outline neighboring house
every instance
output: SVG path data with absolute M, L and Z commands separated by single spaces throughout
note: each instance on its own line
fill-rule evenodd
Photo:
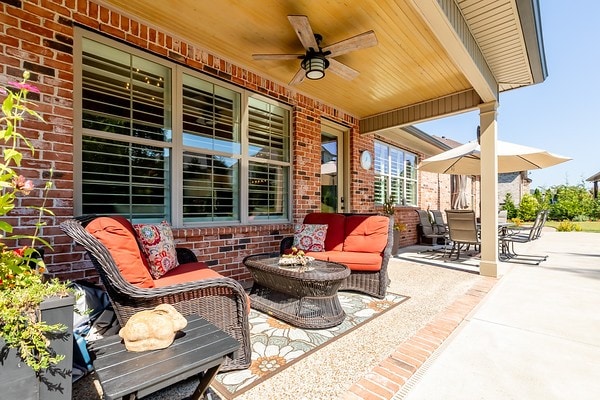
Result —
M 496 128 L 499 93 L 543 82 L 547 75 L 537 0 L 496 0 L 471 3 L 448 0 L 408 1 L 362 1 L 358 7 L 347 1 L 309 2 L 259 2 L 181 0 L 176 3 L 135 0 L 83 0 L 59 1 L 15 0 L 0 2 L 3 38 L 0 42 L 0 83 L 18 80 L 24 70 L 32 71 L 31 83 L 39 87 L 41 95 L 31 97 L 46 122 L 24 121 L 22 130 L 39 150 L 23 163 L 24 174 L 41 186 L 52 168 L 54 185 L 47 205 L 56 215 L 46 218 L 41 234 L 54 248 L 46 257 L 49 272 L 72 280 L 93 278 L 97 275 L 81 249 L 60 231 L 59 224 L 74 215 L 117 212 L 136 222 L 170 221 L 177 243 L 192 250 L 213 269 L 241 281 L 251 278 L 241 260 L 251 253 L 277 251 L 279 242 L 307 213 L 321 210 L 323 183 L 321 179 L 322 143 L 335 143 L 336 150 L 328 149 L 327 161 L 336 161 L 336 181 L 329 181 L 332 210 L 347 212 L 380 212 L 384 196 L 394 194 L 399 201 L 395 217 L 413 224 L 414 207 L 448 207 L 441 194 L 450 191 L 450 178 L 421 174 L 415 168 L 419 160 L 440 151 L 439 142 L 409 127 L 416 123 L 469 111 L 478 110 L 483 131 Z M 33 214 L 11 216 L 17 234 L 26 234 Z M 307 15 L 300 39 L 287 14 Z M 353 42 L 327 47 L 372 30 L 378 40 Z M 310 29 L 323 36 L 323 50 L 334 54 L 314 54 L 306 48 L 320 49 Z M 23 205 L 39 205 L 39 199 L 22 198 Z M 253 54 L 284 54 L 278 60 Z M 406 237 L 416 243 L 416 230 Z M 484 151 L 495 152 L 493 141 Z M 495 269 L 496 259 L 486 263 Z
M 599 192 L 598 185 L 599 187 L 600 177 L 600 172 L 599 172 L 594 175 L 586 179 L 586 181 L 594 183 L 593 184 L 593 194 L 594 198 L 598 198 Z
M 521 172 L 503 173 L 498 175 L 498 200 L 500 205 L 504 204 L 507 192 L 511 194 L 514 204 L 518 207 L 523 196 L 530 193 L 530 185 L 532 181 L 528 176 L 528 171 L 519 171 Z

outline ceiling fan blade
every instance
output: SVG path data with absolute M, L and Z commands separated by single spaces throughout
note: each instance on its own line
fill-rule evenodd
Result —
M 355 78 L 359 75 L 359 72 L 338 61 L 334 59 L 328 59 L 329 63 L 329 66 L 326 71 L 330 71 L 347 80 L 351 80 Z
M 296 59 L 300 59 L 304 57 L 304 55 L 302 54 L 253 54 L 252 57 L 255 60 L 281 60 Z
M 370 47 L 372 47 L 378 44 L 377 38 L 374 31 L 368 31 L 363 33 L 328 46 L 322 49 L 325 53 L 326 51 L 332 52 L 326 57 L 334 57 L 340 55 L 345 54 L 352 51 Z
M 312 48 L 318 52 L 318 45 L 311 27 L 307 16 L 301 15 L 288 15 L 288 19 L 295 31 L 300 41 L 305 49 L 308 50 Z
M 290 86 L 296 85 L 300 83 L 304 80 L 305 76 L 305 72 L 304 69 L 300 68 L 289 83 Z

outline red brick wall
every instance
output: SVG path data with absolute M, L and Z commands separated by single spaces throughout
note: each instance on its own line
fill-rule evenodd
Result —
M 419 196 L 420 200 L 419 203 L 422 209 L 432 209 L 443 210 L 451 208 L 451 175 L 445 174 L 438 174 L 425 172 L 421 172 L 419 176 L 420 181 Z
M 156 27 L 152 27 L 87 0 L 0 0 L 0 80 L 2 84 L 19 78 L 24 70 L 32 71 L 31 82 L 41 90 L 40 98 L 35 102 L 46 123 L 27 121 L 22 124 L 22 132 L 31 139 L 36 149 L 35 156 L 27 155 L 21 173 L 34 180 L 38 188 L 44 185 L 49 169 L 53 170 L 53 188 L 49 193 L 47 207 L 55 213 L 55 217 L 48 217 L 40 234 L 54 247 L 47 257 L 49 271 L 69 279 L 95 278 L 96 274 L 81 248 L 74 246 L 71 240 L 58 227 L 61 221 L 73 215 L 73 119 L 73 58 L 74 24 L 123 41 L 237 85 L 284 102 L 293 106 L 294 149 L 293 170 L 294 221 L 300 221 L 306 213 L 320 209 L 320 128 L 322 119 L 326 118 L 350 129 L 350 168 L 352 172 L 349 182 L 351 195 L 349 211 L 373 212 L 373 172 L 358 168 L 358 160 L 361 149 L 373 150 L 373 138 L 358 135 L 358 119 L 338 109 L 297 93 L 292 90 L 230 63 L 191 43 L 172 36 Z M 241 262 L 245 255 L 256 252 L 277 251 L 280 238 L 291 232 L 291 224 L 274 225 L 187 229 L 175 229 L 174 234 L 179 244 L 192 248 L 201 259 L 207 262 L 215 269 L 242 282 L 250 277 Z M 35 220 L 34 212 L 22 211 L 9 219 L 14 225 L 30 227 Z M 27 204 L 40 204 L 41 190 L 36 197 L 23 200 Z

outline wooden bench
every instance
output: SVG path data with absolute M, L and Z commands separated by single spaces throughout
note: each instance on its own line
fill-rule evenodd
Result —
M 200 399 L 218 371 L 226 356 L 233 356 L 233 352 L 239 349 L 239 342 L 207 321 L 197 316 L 189 316 L 187 328 L 178 333 L 173 343 L 165 349 L 143 352 L 131 352 L 126 350 L 121 338 L 116 335 L 97 340 L 89 346 L 95 357 L 93 364 L 104 393 L 104 399 L 111 400 L 124 398 L 132 400 L 149 394 L 195 375 L 200 375 L 200 382 L 191 399 Z

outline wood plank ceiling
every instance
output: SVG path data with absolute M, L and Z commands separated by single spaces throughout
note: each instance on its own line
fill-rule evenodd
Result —
M 332 104 L 362 118 L 472 90 L 471 82 L 453 61 L 410 0 L 296 1 L 253 1 L 221 0 L 217 1 L 171 0 L 152 2 L 141 0 L 100 0 L 101 3 L 173 34 L 235 64 L 285 85 L 290 81 L 299 68 L 300 60 L 252 60 L 252 53 L 304 53 L 303 49 L 287 18 L 290 14 L 307 15 L 314 32 L 323 35 L 323 47 L 372 29 L 377 36 L 378 45 L 339 56 L 337 60 L 359 71 L 360 75 L 352 81 L 347 81 L 327 71 L 324 79 L 317 81 L 306 80 L 291 89 Z M 476 38 L 481 37 L 480 47 L 494 73 L 504 77 L 499 80 L 512 83 L 504 88 L 516 87 L 512 82 L 531 84 L 531 75 L 520 29 L 517 11 L 513 0 L 465 0 L 456 2 L 464 13 Z M 497 37 L 503 40 L 502 46 L 498 46 Z

